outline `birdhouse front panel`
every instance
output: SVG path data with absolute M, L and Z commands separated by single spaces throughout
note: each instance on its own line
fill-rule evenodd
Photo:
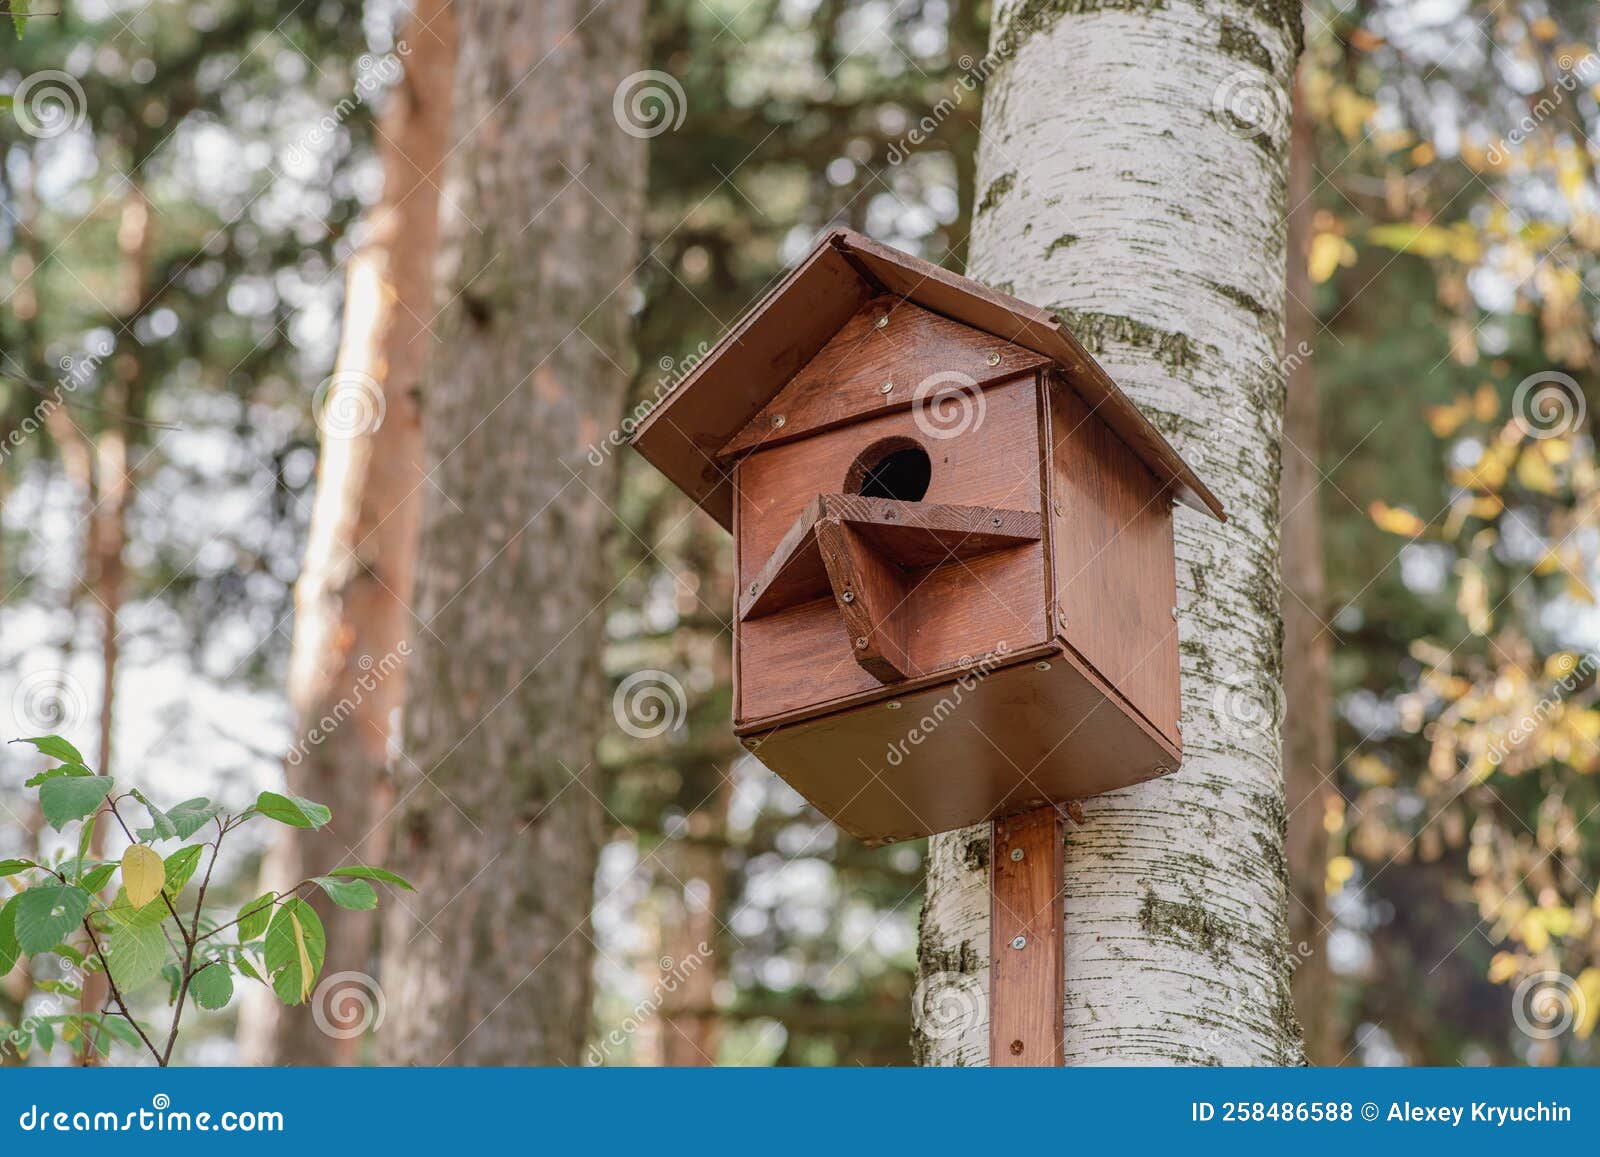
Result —
M 1181 759 L 1173 503 L 1223 517 L 1221 504 L 1053 315 L 846 230 L 834 230 L 706 358 L 639 428 L 634 445 L 735 536 L 734 726 L 746 748 L 846 831 L 874 845 L 929 834 L 1120 788 L 1176 769 Z
M 751 454 L 738 464 L 736 476 L 736 566 L 740 587 L 736 658 L 736 726 L 773 722 L 946 672 L 959 673 L 962 663 L 997 650 L 1023 650 L 1049 639 L 1038 382 L 1031 370 L 1020 378 L 947 401 L 968 408 L 945 429 L 920 406 L 883 414 Z M 855 585 L 836 593 L 829 578 L 830 535 L 861 560 Z M 793 578 L 801 570 L 811 575 L 809 586 Z

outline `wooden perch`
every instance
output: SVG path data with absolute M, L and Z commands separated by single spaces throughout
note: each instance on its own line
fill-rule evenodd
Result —
M 837 605 L 857 662 L 884 684 L 918 675 L 907 650 L 912 626 L 905 611 L 908 596 L 920 580 L 916 572 L 1041 540 L 1043 520 L 1037 512 L 902 501 L 825 493 L 810 502 L 740 599 L 740 619 L 751 620 L 831 594 Z

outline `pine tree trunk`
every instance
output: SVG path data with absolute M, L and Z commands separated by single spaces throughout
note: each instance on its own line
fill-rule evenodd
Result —
M 449 146 L 455 43 L 454 16 L 449 0 L 418 0 L 402 40 L 403 81 L 388 97 L 376 141 L 385 190 L 368 217 L 362 244 L 349 261 L 341 345 L 329 386 L 318 394 L 321 453 L 305 563 L 296 586 L 296 611 L 288 690 L 297 725 L 284 771 L 289 791 L 330 805 L 335 819 L 320 833 L 283 829 L 263 865 L 263 887 L 279 890 L 340 864 L 383 862 L 394 796 L 387 752 L 404 693 L 412 636 L 411 602 L 424 481 L 420 401 L 430 339 L 439 207 L 436 172 Z M 354 974 L 319 991 L 316 1000 L 333 1032 L 323 1031 L 315 1017 L 285 1011 L 265 996 L 247 1003 L 240 1030 L 242 1052 L 255 1063 L 318 1065 L 351 1063 L 360 1044 L 359 1025 L 342 1021 L 363 1006 L 354 989 L 373 989 L 374 915 L 334 907 L 318 899 L 328 939 L 323 975 Z
M 1278 540 L 1288 97 L 1300 36 L 1298 1 L 1203 0 L 1199 5 L 1016 0 L 996 6 L 990 54 L 1001 59 L 985 90 L 971 273 L 1058 313 L 1219 494 L 1231 519 L 1221 526 L 1180 507 L 1176 517 L 1185 760 L 1178 774 L 1085 802 L 1086 822 L 1066 825 L 1065 1061 L 1069 1064 L 1256 1064 L 1300 1061 L 1299 1031 L 1291 1001 L 1279 722 L 1282 713 Z M 923 1017 L 914 1046 L 923 1064 L 983 1064 L 987 1055 L 985 1001 L 988 950 L 987 827 L 933 839 L 920 953 L 925 1009 L 939 999 L 929 986 L 950 986 L 960 1016 Z
M 1293 117 L 1290 167 L 1289 260 L 1285 347 L 1288 387 L 1284 427 L 1282 495 L 1284 670 L 1287 709 L 1284 721 L 1284 773 L 1288 811 L 1286 848 L 1291 888 L 1289 927 L 1298 962 L 1293 981 L 1295 1006 L 1305 1034 L 1305 1052 L 1313 1064 L 1336 1064 L 1341 1060 L 1330 1017 L 1332 976 L 1326 956 L 1327 921 L 1325 800 L 1333 789 L 1334 747 L 1329 666 L 1333 636 L 1323 628 L 1327 611 L 1320 498 L 1318 394 L 1311 354 L 1316 327 L 1308 265 L 1313 200 L 1314 126 L 1297 95 Z
M 613 117 L 613 102 L 642 56 L 643 10 L 639 0 L 549 0 L 541 4 L 471 2 L 458 6 L 460 45 L 453 146 L 445 172 L 438 366 L 448 368 L 449 384 L 425 398 L 424 425 L 431 484 L 426 488 L 417 610 L 422 620 L 408 685 L 400 807 L 391 862 L 419 888 L 388 912 L 382 976 L 390 1017 L 378 1039 L 388 1062 L 424 1064 L 579 1063 L 590 1020 L 592 945 L 588 925 L 600 824 L 593 756 L 602 721 L 611 719 L 600 660 L 616 455 L 590 466 L 587 447 L 603 444 L 620 419 L 628 356 L 628 284 L 635 262 L 644 173 L 644 140 Z

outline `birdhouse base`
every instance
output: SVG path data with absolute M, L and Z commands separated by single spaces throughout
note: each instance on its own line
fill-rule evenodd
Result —
M 1178 766 L 1182 753 L 1135 713 L 1129 711 L 1090 666 L 1059 642 L 1027 652 L 977 660 L 961 676 L 826 714 L 788 721 L 763 721 L 737 729 L 746 748 L 845 831 L 871 845 L 883 845 L 1015 815 L 1044 805 L 1085 798 L 1166 774 Z

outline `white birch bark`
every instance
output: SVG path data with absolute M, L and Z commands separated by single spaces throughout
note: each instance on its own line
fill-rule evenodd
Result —
M 1279 727 L 1282 711 L 1278 544 L 1279 438 L 1283 406 L 1282 339 L 1289 92 L 1299 35 L 1299 6 L 1287 1 L 1002 0 L 995 12 L 978 173 L 971 275 L 1059 313 L 1223 500 L 1231 521 L 1221 526 L 1180 506 L 1176 524 L 1185 760 L 1176 775 L 1087 801 L 1083 825 L 1067 824 L 1065 1055 L 1067 1064 L 1299 1064 L 1301 1053 L 1290 993 Z M 934 838 L 921 936 L 922 1018 L 915 1044 L 923 1064 L 986 1063 L 986 1008 L 960 999 L 987 990 L 987 827 Z

